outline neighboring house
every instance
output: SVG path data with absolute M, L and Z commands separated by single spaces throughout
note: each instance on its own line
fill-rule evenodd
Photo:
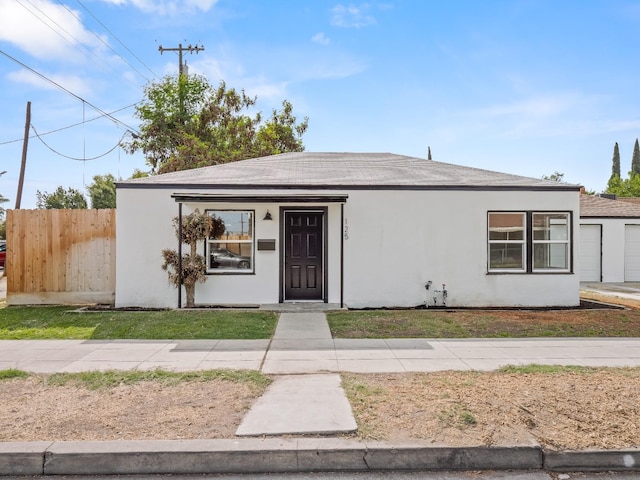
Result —
M 613 282 L 640 281 L 640 205 L 623 199 L 616 200 L 583 194 L 580 198 L 580 281 L 585 282 Z
M 161 249 L 178 249 L 172 218 L 200 209 L 225 221 L 226 233 L 202 243 L 200 250 L 208 261 L 208 282 L 197 285 L 195 299 L 201 305 L 253 305 L 300 301 L 326 302 L 352 308 L 378 307 L 453 306 L 574 306 L 579 304 L 579 277 L 574 252 L 579 224 L 579 186 L 477 169 L 387 153 L 300 153 L 284 154 L 130 180 L 117 184 L 117 235 L 116 306 L 178 307 L 178 294 L 161 268 Z

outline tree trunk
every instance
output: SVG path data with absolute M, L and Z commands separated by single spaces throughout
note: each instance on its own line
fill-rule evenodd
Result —
M 186 300 L 186 308 L 194 308 L 195 306 L 195 284 L 185 284 Z

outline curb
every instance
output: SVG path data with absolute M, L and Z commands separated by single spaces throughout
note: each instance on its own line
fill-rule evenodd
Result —
M 544 452 L 540 446 L 454 447 L 443 446 L 429 447 L 419 444 L 392 445 L 381 442 L 367 442 L 344 439 L 322 438 L 268 439 L 115 441 L 95 442 L 30 442 L 0 443 L 0 476 L 15 475 L 108 475 L 277 473 L 293 472 L 348 471 L 423 470 L 538 470 L 563 471 L 640 471 L 640 450 L 560 452 Z
M 545 453 L 544 469 L 551 471 L 601 471 L 605 470 L 610 471 L 640 471 L 640 449 L 630 449 L 626 450 L 613 450 L 609 451 L 597 450 L 550 452 Z

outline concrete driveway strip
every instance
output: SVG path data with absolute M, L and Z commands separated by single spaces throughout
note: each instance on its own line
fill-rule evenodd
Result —
M 292 434 L 333 434 L 354 432 L 357 427 L 350 405 L 342 388 L 339 374 L 316 374 L 312 375 L 295 375 L 278 377 L 245 416 L 236 433 L 239 436 L 250 436 Z

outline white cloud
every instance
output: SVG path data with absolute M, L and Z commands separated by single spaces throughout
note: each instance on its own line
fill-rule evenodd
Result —
M 204 74 L 215 87 L 220 79 L 225 81 L 227 86 L 239 89 L 244 88 L 249 95 L 255 95 L 264 100 L 272 99 L 281 100 L 288 97 L 287 87 L 292 84 L 313 80 L 343 78 L 358 74 L 366 69 L 366 63 L 350 55 L 326 49 L 313 52 L 295 49 L 271 50 L 267 52 L 252 48 L 248 51 L 238 52 L 231 48 L 224 48 L 209 56 L 190 59 L 190 73 Z M 176 66 L 172 64 L 167 66 L 175 73 Z M 278 58 L 280 63 L 275 64 L 269 59 Z M 248 70 L 258 73 L 248 75 Z M 251 64 L 250 68 L 244 67 Z
M 610 121 L 609 113 L 601 107 L 608 101 L 604 95 L 588 95 L 578 92 L 558 92 L 560 93 L 538 94 L 510 102 L 464 112 L 459 112 L 470 129 L 491 130 L 503 138 L 522 138 L 596 135 L 605 132 L 625 131 L 637 125 L 638 121 Z
M 331 11 L 332 13 L 331 24 L 334 26 L 346 28 L 360 28 L 376 24 L 376 20 L 369 12 L 370 8 L 370 4 L 363 4 L 359 6 L 350 5 L 346 6 L 340 4 L 333 7 Z
M 0 41 L 5 41 L 13 44 L 37 58 L 46 59 L 57 59 L 77 61 L 84 57 L 81 52 L 81 47 L 97 48 L 102 43 L 89 31 L 85 29 L 80 20 L 80 13 L 59 4 L 55 4 L 48 0 L 32 0 L 24 3 L 7 0 L 0 0 Z
M 51 74 L 47 74 L 46 77 L 74 94 L 82 97 L 87 96 L 93 91 L 91 83 L 80 77 L 73 75 Z M 60 90 L 55 85 L 37 76 L 31 72 L 24 69 L 8 73 L 7 78 L 17 83 L 28 84 L 42 89 L 55 90 Z
M 131 5 L 146 13 L 155 14 L 165 16 L 172 16 L 181 15 L 186 13 L 207 12 L 216 4 L 218 0 L 102 0 L 115 5 Z
M 224 81 L 228 88 L 244 89 L 248 96 L 257 96 L 262 100 L 280 100 L 286 98 L 286 82 L 267 79 L 263 74 L 255 75 L 247 75 L 244 66 L 231 60 L 217 60 L 209 57 L 199 60 L 194 60 L 190 65 L 190 73 L 195 74 L 201 74 L 208 78 L 213 87 L 217 87 L 220 81 Z
M 319 32 L 312 37 L 312 42 L 322 45 L 328 45 L 330 44 L 330 40 L 323 32 Z

